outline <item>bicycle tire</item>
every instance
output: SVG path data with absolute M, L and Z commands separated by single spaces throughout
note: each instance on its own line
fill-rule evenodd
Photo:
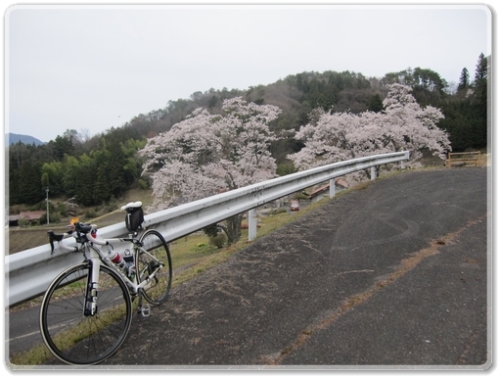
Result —
M 97 298 L 97 313 L 93 316 L 85 316 L 83 310 L 87 283 L 90 272 L 90 262 L 85 262 L 69 268 L 56 277 L 47 290 L 41 305 L 40 316 L 40 329 L 44 340 L 48 348 L 57 358 L 66 363 L 77 365 L 87 365 L 100 363 L 116 352 L 125 340 L 131 325 L 132 317 L 132 306 L 130 294 L 126 285 L 116 272 L 104 265 L 100 266 L 99 284 Z
M 145 287 L 142 291 L 142 294 L 149 303 L 156 305 L 163 303 L 167 298 L 171 287 L 172 279 L 172 264 L 171 257 L 168 245 L 162 235 L 153 228 L 144 232 L 139 239 L 142 247 L 137 249 L 138 253 L 136 260 L 137 264 L 136 269 L 137 269 L 139 282 L 143 282 L 157 266 L 157 261 L 159 261 L 164 265 L 161 269 Z

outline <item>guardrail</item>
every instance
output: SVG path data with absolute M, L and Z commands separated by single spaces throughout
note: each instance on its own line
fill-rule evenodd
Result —
M 201 229 L 208 225 L 224 220 L 230 217 L 256 208 L 272 201 L 320 183 L 354 172 L 371 168 L 371 178 L 374 179 L 375 167 L 380 165 L 397 163 L 409 159 L 409 152 L 404 151 L 349 160 L 307 170 L 269 180 L 151 214 L 145 216 L 145 227 L 153 227 L 163 234 L 167 241 L 172 241 Z M 11 306 L 42 294 L 57 274 L 67 267 L 82 260 L 82 254 L 63 252 L 57 248 L 53 255 L 48 244 L 11 255 L 5 257 L 6 307 Z M 98 235 L 103 238 L 116 238 L 127 234 L 126 223 L 122 222 L 117 224 L 99 229 Z M 72 238 L 62 242 L 69 245 L 76 245 Z

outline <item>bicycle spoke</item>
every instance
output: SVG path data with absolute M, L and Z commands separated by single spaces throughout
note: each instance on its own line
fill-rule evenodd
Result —
M 157 230 L 148 230 L 140 237 L 140 242 L 142 246 L 139 251 L 137 271 L 139 272 L 139 281 L 142 282 L 146 280 L 150 280 L 143 289 L 143 294 L 147 301 L 153 304 L 159 304 L 163 302 L 167 299 L 171 285 L 172 277 L 172 268 L 170 252 L 168 246 L 163 237 Z
M 76 364 L 91 364 L 100 362 L 115 352 L 124 341 L 130 327 L 131 319 L 131 302 L 128 290 L 122 280 L 112 270 L 105 266 L 101 266 L 100 275 L 106 283 L 106 289 L 98 290 L 97 301 L 97 313 L 92 316 L 85 316 L 84 312 L 87 278 L 90 264 L 84 263 L 70 269 L 59 276 L 48 289 L 42 304 L 40 319 L 42 335 L 48 347 L 58 358 L 67 363 Z

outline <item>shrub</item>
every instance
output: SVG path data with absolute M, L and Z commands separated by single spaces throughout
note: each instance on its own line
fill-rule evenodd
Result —
M 49 219 L 50 223 L 56 223 L 60 222 L 61 219 L 58 213 L 50 213 L 49 215 Z M 44 225 L 47 224 L 47 214 L 45 213 L 39 218 L 38 222 L 40 225 Z
M 149 188 L 150 186 L 147 181 L 143 180 L 144 179 L 140 179 L 139 178 L 138 183 L 142 190 L 143 188 L 144 190 Z
M 56 206 L 55 210 L 63 217 L 69 216 L 68 215 L 68 211 L 67 206 L 63 203 L 58 203 Z
M 20 218 L 18 221 L 18 225 L 23 228 L 29 227 L 31 225 L 29 220 L 24 218 Z
M 95 209 L 94 210 L 92 209 L 88 209 L 85 213 L 85 217 L 89 219 L 91 219 L 97 217 L 98 215 Z
M 210 240 L 210 244 L 220 249 L 221 248 L 225 247 L 224 246 L 227 242 L 227 236 L 224 234 L 221 233 L 216 236 L 211 237 Z

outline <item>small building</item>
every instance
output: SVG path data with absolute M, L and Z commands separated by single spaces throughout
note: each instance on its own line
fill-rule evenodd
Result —
M 9 227 L 14 227 L 19 225 L 19 220 L 23 219 L 30 223 L 33 223 L 38 222 L 41 217 L 47 213 L 44 211 L 25 211 L 15 215 L 9 215 Z

